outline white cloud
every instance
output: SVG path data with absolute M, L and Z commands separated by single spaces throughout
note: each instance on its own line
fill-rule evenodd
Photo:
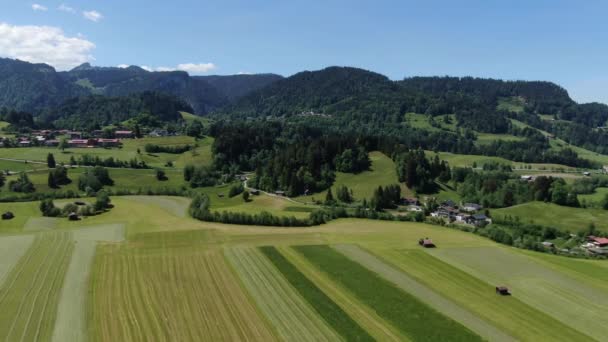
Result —
M 203 63 L 199 64 L 189 63 L 185 63 L 183 64 L 179 64 L 175 67 L 168 67 L 164 66 L 158 67 L 151 67 L 144 65 L 140 66 L 141 68 L 150 72 L 163 72 L 180 71 L 184 71 L 190 74 L 199 74 L 206 73 L 217 68 L 215 64 L 211 63 Z
M 127 64 L 120 64 L 116 66 L 119 68 L 124 69 L 125 69 L 129 67 L 129 65 Z
M 94 22 L 98 22 L 102 20 L 104 17 L 102 14 L 97 11 L 93 10 L 91 11 L 83 11 L 82 13 L 85 18 L 89 20 Z
M 158 67 L 153 70 L 161 72 L 167 72 L 176 71 L 176 69 L 175 68 L 167 67 Z
M 77 11 L 74 8 L 62 3 L 58 8 L 58 10 L 65 12 L 74 14 Z
M 0 56 L 36 63 L 46 63 L 60 70 L 67 70 L 86 62 L 92 62 L 94 59 L 90 52 L 95 48 L 95 44 L 85 39 L 74 37 L 67 37 L 61 28 L 46 26 L 15 26 L 5 23 L 0 22 Z
M 47 11 L 48 9 L 48 8 L 42 5 L 38 4 L 32 4 L 32 6 L 31 6 L 34 11 Z
M 196 64 L 190 63 L 186 63 L 184 64 L 180 64 L 177 66 L 177 70 L 185 71 L 191 74 L 197 74 L 206 73 L 215 69 L 216 69 L 216 65 L 212 63 L 206 63 Z
M 240 71 L 236 74 L 239 75 L 253 75 L 253 73 L 245 71 Z

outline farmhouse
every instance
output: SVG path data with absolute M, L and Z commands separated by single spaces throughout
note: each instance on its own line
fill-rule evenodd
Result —
M 106 139 L 100 138 L 96 140 L 98 146 L 105 147 L 116 147 L 120 145 L 120 140 L 118 139 Z
M 408 211 L 413 212 L 423 212 L 424 210 L 423 208 L 417 205 L 413 205 L 409 207 L 408 206 Z
M 70 138 L 68 139 L 82 139 L 82 132 L 76 131 L 70 131 L 65 134 Z
M 404 205 L 418 206 L 419 205 L 419 201 L 418 198 L 404 198 L 402 201 Z
M 279 191 L 275 191 L 275 195 L 280 196 L 285 196 L 285 192 L 283 191 L 277 190 Z
M 469 212 L 475 212 L 480 210 L 484 207 L 480 205 L 475 203 L 465 203 L 462 208 L 464 211 Z
M 50 147 L 57 147 L 59 144 L 59 140 L 53 139 L 51 140 L 49 140 L 45 141 L 45 146 Z
M 116 138 L 120 138 L 124 139 L 133 138 L 134 136 L 134 135 L 133 131 L 125 130 L 116 130 L 114 134 Z
M 30 147 L 31 145 L 31 141 L 27 140 L 21 140 L 23 141 L 19 141 L 19 146 L 22 147 Z
M 608 247 L 608 238 L 601 237 L 589 236 L 588 239 L 588 241 L 597 247 Z
M 469 223 L 474 225 L 479 226 L 483 225 L 487 223 L 491 223 L 491 221 L 486 215 L 482 214 L 474 214 L 476 215 L 472 215 L 469 220 Z
M 73 148 L 85 148 L 89 146 L 89 140 L 85 139 L 72 139 L 68 141 L 69 146 Z
M 534 181 L 534 177 L 529 175 L 523 175 L 519 178 L 523 181 L 525 181 L 529 182 Z
M 545 247 L 549 248 L 553 248 L 555 247 L 554 243 L 548 241 L 544 241 L 543 243 L 542 241 L 542 245 Z

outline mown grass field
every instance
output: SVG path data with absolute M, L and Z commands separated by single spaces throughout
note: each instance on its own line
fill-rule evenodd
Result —
M 493 216 L 504 216 L 509 215 L 513 217 L 519 217 L 522 222 L 532 222 L 541 225 L 554 227 L 575 232 L 586 230 L 591 223 L 595 224 L 597 228 L 602 229 L 608 228 L 608 212 L 602 209 L 566 207 L 550 203 L 538 202 L 530 202 L 503 209 L 492 210 Z
M 270 341 L 277 340 L 336 340 L 344 336 L 357 336 L 385 341 L 422 340 L 440 340 L 444 333 L 450 340 L 480 336 L 490 340 L 548 340 L 580 341 L 605 337 L 606 317 L 602 313 L 608 302 L 608 279 L 600 274 L 608 269 L 604 262 L 576 260 L 502 247 L 477 235 L 420 223 L 343 219 L 322 226 L 299 229 L 225 225 L 199 222 L 184 215 L 189 200 L 173 197 L 126 196 L 111 198 L 115 207 L 108 213 L 74 222 L 58 218 L 50 230 L 25 231 L 24 227 L 31 218 L 40 218 L 37 203 L 0 203 L 0 212 L 11 206 L 17 216 L 14 221 L 2 222 L 0 232 L 0 317 L 0 333 L 9 340 L 34 340 L 39 324 L 41 340 L 68 341 L 178 340 L 183 341 L 220 340 Z M 438 247 L 435 251 L 421 250 L 417 243 L 419 237 L 432 237 Z M 513 297 L 499 297 L 494 294 L 494 286 L 503 284 L 512 288 Z M 30 288 L 43 291 L 46 296 L 26 296 Z
M 128 341 L 173 340 L 187 341 L 218 340 L 271 341 L 276 339 L 273 333 L 235 277 L 220 251 L 200 250 L 190 248 L 172 249 L 155 253 L 128 246 L 104 246 L 98 250 L 91 284 L 92 300 L 97 309 L 92 311 L 92 329 L 97 341 Z
M 575 329 L 580 333 L 602 341 L 608 330 L 608 317 L 603 313 L 608 302 L 608 294 L 604 288 L 591 285 L 572 276 L 547 267 L 522 253 L 514 253 L 506 248 L 496 248 L 481 247 L 462 249 L 438 249 L 432 253 L 442 260 L 490 284 L 504 284 L 512 290 L 514 296 L 539 310 L 552 316 L 563 324 Z M 579 340 L 578 337 L 570 340 Z
M 189 163 L 197 163 L 208 164 L 212 161 L 211 148 L 213 142 L 213 138 L 209 137 L 196 141 L 194 138 L 186 136 L 171 136 L 167 137 L 146 137 L 138 139 L 126 139 L 122 140 L 123 147 L 119 148 L 69 148 L 62 152 L 59 148 L 41 147 L 15 148 L 4 148 L 0 150 L 0 158 L 4 158 L 42 162 L 46 162 L 48 153 L 52 153 L 58 163 L 63 163 L 68 164 L 71 157 L 77 159 L 81 156 L 86 154 L 104 159 L 111 157 L 124 161 L 128 161 L 134 158 L 145 162 L 152 167 L 164 167 L 167 162 L 173 162 L 175 167 L 182 167 Z M 154 144 L 164 146 L 175 146 L 190 145 L 195 146 L 194 150 L 181 154 L 155 153 L 145 153 L 145 144 Z M 136 152 L 139 148 L 140 153 Z
M 6 341 L 27 341 L 50 340 L 53 332 L 56 316 L 56 306 L 59 300 L 64 278 L 73 250 L 73 245 L 69 233 L 52 233 L 38 236 L 32 245 L 4 280 L 0 289 L 0 337 Z
M 130 191 L 164 189 L 165 188 L 179 188 L 187 185 L 183 178 L 183 172 L 180 170 L 170 169 L 164 171 L 168 180 L 160 181 L 156 178 L 156 171 L 149 169 L 108 169 L 108 173 L 114 182 L 113 186 L 106 187 L 111 190 L 128 190 Z M 82 167 L 68 169 L 68 176 L 72 181 L 70 184 L 61 186 L 58 188 L 50 188 L 48 185 L 48 170 L 37 171 L 27 173 L 28 177 L 33 184 L 37 192 L 63 192 L 71 190 L 79 194 L 78 185 L 78 179 L 88 168 Z M 18 179 L 19 175 L 7 176 L 7 183 L 0 190 L 0 197 L 6 196 L 17 195 L 9 191 L 8 184 L 10 180 Z
M 315 246 L 299 246 L 295 249 L 302 254 L 312 263 L 328 274 L 334 280 L 353 292 L 358 299 L 375 310 L 382 317 L 413 340 L 424 341 L 450 340 L 455 341 L 470 341 L 481 340 L 481 338 L 465 327 L 446 317 L 424 304 L 421 300 L 398 288 L 393 284 L 380 277 L 375 273 L 346 257 L 328 246 L 319 245 Z
M 570 329 L 555 319 L 514 296 L 510 297 L 498 297 L 492 291 L 494 284 L 485 282 L 423 251 L 407 250 L 381 250 L 376 250 L 381 256 L 437 293 L 453 301 L 476 316 L 485 320 L 494 327 L 519 340 L 577 340 L 583 338 L 580 333 Z M 496 340 L 498 336 L 491 335 L 489 340 Z

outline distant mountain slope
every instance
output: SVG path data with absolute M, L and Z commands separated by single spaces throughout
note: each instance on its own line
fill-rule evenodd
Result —
M 88 93 L 79 87 L 66 82 L 57 74 L 53 68 L 45 64 L 33 64 L 16 60 L 0 58 L 0 107 L 5 107 L 17 110 L 31 112 L 44 107 L 55 106 L 72 97 Z
M 362 114 L 373 112 L 386 112 L 386 105 L 388 101 L 391 113 L 398 104 L 395 99 L 399 97 L 399 87 L 385 76 L 361 69 L 346 67 L 330 67 L 319 71 L 305 71 L 275 82 L 264 88 L 254 91 L 238 100 L 234 104 L 222 109 L 223 112 L 239 116 L 290 116 L 310 111 L 323 114 L 330 114 L 348 112 L 355 110 Z M 377 108 L 368 108 L 369 104 L 373 105 Z
M 217 75 L 207 76 L 194 76 L 193 78 L 205 81 L 214 87 L 231 101 L 246 95 L 258 89 L 262 88 L 282 79 L 282 76 L 274 74 L 244 74 L 242 75 L 216 76 Z
M 126 68 L 106 67 L 94 67 L 87 63 L 66 72 L 56 72 L 54 68 L 45 64 L 33 64 L 16 60 L 0 58 L 0 106 L 16 110 L 38 113 L 61 104 L 71 98 L 88 95 L 101 95 L 115 97 L 150 91 L 160 92 L 176 96 L 187 102 L 197 114 L 202 115 L 228 104 L 230 100 L 244 95 L 251 91 L 267 85 L 281 77 L 276 75 L 244 75 L 201 77 L 192 77 L 183 71 L 163 72 L 150 72 L 135 66 Z

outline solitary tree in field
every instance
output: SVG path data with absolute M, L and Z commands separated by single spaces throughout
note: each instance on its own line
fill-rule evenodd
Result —
M 250 198 L 250 194 L 249 191 L 244 191 L 242 194 L 243 200 L 246 202 L 248 202 Z
M 327 205 L 331 205 L 335 203 L 335 198 L 334 200 L 333 194 L 331 188 L 329 188 L 327 194 L 326 193 L 325 204 Z
M 61 139 L 58 145 L 58 148 L 64 152 L 67 147 L 68 149 L 69 145 L 68 141 L 65 137 Z
M 56 162 L 52 153 L 49 153 L 47 156 L 47 166 L 50 168 L 55 168 L 56 166 Z

